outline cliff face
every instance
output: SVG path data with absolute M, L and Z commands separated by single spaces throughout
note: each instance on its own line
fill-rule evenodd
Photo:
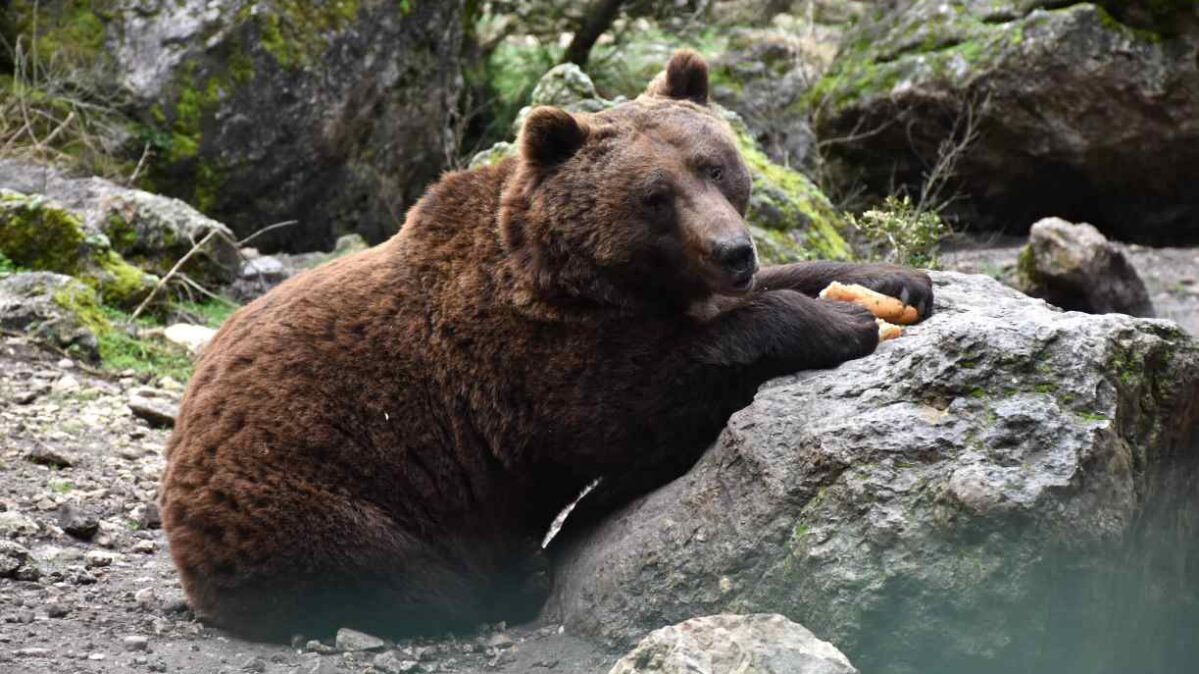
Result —
M 267 235 L 257 241 L 263 248 L 328 249 L 339 233 L 356 232 L 375 242 L 398 230 L 405 211 L 452 158 L 461 83 L 460 58 L 467 19 L 466 1 L 333 0 L 319 4 L 286 0 L 59 1 L 14 3 L 5 29 L 37 37 L 39 59 L 73 65 L 73 76 L 87 79 L 91 88 L 113 93 L 133 120 L 126 132 L 154 154 L 147 187 L 185 200 L 244 235 L 280 220 L 300 221 L 285 234 Z

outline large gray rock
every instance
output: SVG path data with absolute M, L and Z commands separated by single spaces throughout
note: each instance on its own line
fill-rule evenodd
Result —
M 751 672 L 755 674 L 857 674 L 858 670 L 832 645 L 819 639 L 804 627 L 776 614 L 737 615 L 724 614 L 693 619 L 655 631 L 640 642 L 638 646 L 615 664 L 608 674 L 739 674 Z
M 97 238 L 100 234 L 110 248 L 138 267 L 160 276 L 165 274 L 202 239 L 212 231 L 218 233 L 182 269 L 190 278 L 213 286 L 230 282 L 235 278 L 239 263 L 236 240 L 228 227 L 204 215 L 180 200 L 122 186 L 98 177 L 75 178 L 49 166 L 13 160 L 0 159 L 0 187 L 29 195 L 40 195 L 50 198 L 76 216 L 82 224 L 84 237 Z
M 819 107 L 818 135 L 845 170 L 840 177 L 847 185 L 862 182 L 876 195 L 885 195 L 900 185 L 918 185 L 933 164 L 943 140 L 963 137 L 970 109 L 980 135 L 959 162 L 944 199 L 958 189 L 971 200 L 954 203 L 958 213 L 977 225 L 1017 230 L 1048 213 L 1093 224 L 1110 237 L 1145 243 L 1199 241 L 1199 193 L 1190 177 L 1199 172 L 1199 3 L 1146 0 L 1104 0 L 1096 4 L 1042 0 L 902 0 L 876 6 L 870 18 L 849 36 L 828 75 L 810 92 L 808 104 Z
M 437 178 L 455 147 L 464 31 L 469 22 L 467 0 L 328 0 L 320 3 L 289 0 L 150 0 L 80 3 L 70 0 L 13 3 L 9 23 L 27 31 L 37 25 L 42 52 L 87 73 L 89 90 L 114 91 L 125 97 L 138 123 L 133 127 L 154 152 L 148 177 L 155 191 L 179 197 L 229 225 L 242 237 L 271 223 L 298 219 L 299 226 L 274 231 L 255 241 L 260 248 L 327 249 L 341 232 L 356 231 L 375 243 L 398 229 L 408 206 Z
M 837 644 L 864 671 L 897 673 L 1182 671 L 1199 655 L 1193 632 L 1199 624 L 1199 442 L 1199 344 L 1168 321 L 1063 312 L 982 276 L 935 272 L 936 314 L 867 358 L 768 382 L 689 473 L 608 517 L 591 531 L 573 531 L 567 518 L 547 617 L 564 621 L 569 630 L 626 646 L 662 625 L 722 611 L 781 613 Z
M 1029 242 L 1021 252 L 1017 269 L 1017 287 L 1024 292 L 1066 309 L 1094 313 L 1123 313 L 1150 318 L 1155 315 L 1146 287 L 1121 248 L 1110 242 L 1090 224 L 1072 224 L 1058 218 L 1047 218 L 1034 223 L 1030 231 Z
M 50 272 L 23 272 L 6 276 L 0 275 L 0 329 L 25 333 L 61 348 L 71 351 L 88 360 L 99 360 L 99 336 L 110 327 L 99 309 L 100 301 L 95 291 L 72 277 Z

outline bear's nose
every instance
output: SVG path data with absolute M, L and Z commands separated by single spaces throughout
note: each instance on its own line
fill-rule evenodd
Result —
M 754 249 L 748 237 L 740 237 L 735 239 L 718 242 L 714 247 L 712 258 L 726 270 L 733 273 L 744 273 L 752 270 L 756 262 Z

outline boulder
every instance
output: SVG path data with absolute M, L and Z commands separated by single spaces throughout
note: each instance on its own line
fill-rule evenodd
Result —
M 803 174 L 775 163 L 759 148 L 745 124 L 735 112 L 714 104 L 715 108 L 729 122 L 751 174 L 753 185 L 746 217 L 763 263 L 783 263 L 816 257 L 826 259 L 847 259 L 851 250 L 842 235 L 845 224 L 841 216 L 815 184 Z M 597 96 L 594 85 L 585 73 L 573 64 L 562 64 L 548 71 L 535 87 L 529 106 L 519 112 L 513 131 L 516 136 L 529 110 L 538 105 L 551 105 L 576 113 L 597 112 L 625 102 L 624 97 L 608 100 Z M 502 142 L 475 155 L 469 164 L 473 168 L 497 162 L 516 153 L 513 143 Z
M 1136 316 L 1151 317 L 1155 315 L 1146 287 L 1121 248 L 1107 240 L 1099 231 L 1089 224 L 1073 224 L 1057 218 L 1046 218 L 1034 224 L 1030 231 L 1029 242 L 1020 253 L 1016 283 L 1017 287 L 1027 294 L 1044 299 L 1062 308 L 1091 313 L 1123 313 Z
M 321 3 L 286 0 L 151 0 L 116 3 L 82 3 L 69 0 L 12 3 L 9 24 L 19 32 L 39 31 L 40 52 L 64 65 L 74 62 L 85 66 L 91 88 L 122 94 L 137 123 L 133 127 L 154 152 L 147 179 L 153 191 L 180 197 L 231 226 L 240 238 L 275 222 L 298 219 L 298 227 L 273 231 L 256 241 L 262 248 L 326 249 L 340 232 L 356 231 L 375 243 L 397 230 L 407 207 L 438 177 L 455 146 L 455 120 L 462 83 L 461 57 L 471 4 L 465 0 L 329 0 Z
M 723 614 L 693 619 L 652 632 L 610 670 L 608 674 L 738 674 L 744 672 L 759 674 L 858 674 L 856 670 L 842 653 L 829 643 L 820 640 L 804 627 L 776 614 L 741 615 Z
M 984 277 L 935 271 L 936 313 L 872 355 L 829 370 L 804 372 L 765 383 L 750 406 L 735 414 L 718 440 L 687 474 L 617 511 L 591 529 L 574 530 L 570 518 L 551 548 L 556 558 L 555 588 L 545 614 L 575 632 L 626 647 L 654 629 L 696 616 L 730 611 L 779 613 L 837 644 L 863 671 L 903 674 L 944 673 L 1183 671 L 1196 656 L 1194 630 L 1199 623 L 1199 426 L 1199 344 L 1169 321 L 1064 312 Z
M 69 276 L 48 272 L 23 272 L 0 277 L 0 329 L 16 332 L 24 332 L 93 362 L 99 359 L 100 337 L 111 328 L 100 309 L 100 301 L 94 289 Z
M 176 323 L 166 327 L 163 331 L 163 336 L 166 341 L 184 348 L 194 357 L 199 356 L 216 335 L 216 329 L 206 326 L 187 323 Z
M 902 0 L 877 6 L 847 38 L 829 73 L 807 94 L 807 105 L 818 109 L 817 136 L 830 142 L 829 151 L 841 170 L 834 172 L 843 187 L 860 184 L 878 198 L 902 186 L 917 187 L 933 165 L 944 140 L 961 141 L 972 123 L 978 136 L 955 165 L 944 199 L 958 191 L 969 200 L 955 202 L 954 213 L 974 225 L 1018 231 L 1047 214 L 1092 223 L 1107 235 L 1126 241 L 1153 244 L 1199 241 L 1199 196 L 1192 179 L 1199 167 L 1199 3 L 1146 0 L 1104 0 L 1095 4 L 1044 0 Z
M 105 303 L 131 308 L 148 296 L 158 279 L 130 264 L 114 249 L 106 236 L 86 228 L 79 216 L 58 202 L 38 194 L 31 195 L 0 188 L 0 253 L 20 269 L 53 272 L 77 277 L 100 294 Z
M 122 186 L 98 177 L 76 178 L 49 166 L 0 159 L 0 188 L 48 198 L 79 220 L 85 238 L 107 242 L 108 247 L 129 262 L 155 275 L 163 276 L 203 238 L 214 230 L 217 234 L 181 269 L 191 278 L 213 287 L 232 282 L 239 265 L 236 240 L 228 227 L 202 214 L 180 200 Z

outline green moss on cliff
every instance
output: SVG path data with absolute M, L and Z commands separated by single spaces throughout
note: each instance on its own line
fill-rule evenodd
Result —
M 754 185 L 746 220 L 759 231 L 756 237 L 765 262 L 778 263 L 814 258 L 842 260 L 851 258 L 851 250 L 841 233 L 846 223 L 819 188 L 801 173 L 773 163 L 755 143 L 744 126 L 734 122 L 732 126 L 742 155 L 751 173 Z M 774 232 L 766 237 L 761 232 Z
M 360 9 L 359 0 L 328 0 L 322 3 L 314 3 L 307 0 L 280 0 L 272 5 L 272 11 L 253 14 L 252 18 L 256 23 L 262 48 L 272 55 L 280 66 L 291 68 L 309 66 L 319 60 L 328 46 L 327 35 L 343 30 L 357 19 Z M 411 2 L 398 2 L 396 9 L 403 16 L 411 10 Z

